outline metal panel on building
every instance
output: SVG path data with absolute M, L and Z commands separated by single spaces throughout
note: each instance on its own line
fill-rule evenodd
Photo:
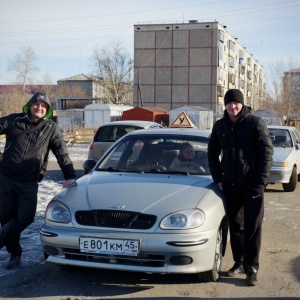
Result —
M 112 121 L 117 121 L 122 119 L 123 112 L 125 111 L 134 108 L 131 106 L 124 105 L 106 104 L 90 104 L 85 107 L 84 112 L 84 118 L 85 128 L 97 128 L 102 125 L 108 123 Z
M 59 126 L 62 130 L 73 130 L 74 128 L 83 127 L 84 123 L 84 110 L 82 109 L 66 109 L 68 110 L 63 110 L 57 111 L 57 122 Z
M 172 124 L 183 112 L 188 116 L 189 120 L 191 120 L 192 124 L 199 129 L 212 129 L 213 125 L 213 111 L 205 108 L 204 107 L 194 106 L 185 106 L 170 110 L 169 123 Z
M 124 111 L 123 114 L 122 120 L 138 120 L 151 121 L 159 123 L 165 126 L 169 126 L 169 113 L 170 112 L 165 109 L 157 107 L 136 107 L 129 110 Z

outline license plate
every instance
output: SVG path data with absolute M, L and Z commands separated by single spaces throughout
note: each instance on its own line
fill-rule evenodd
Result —
M 83 252 L 93 253 L 106 254 L 122 255 L 133 256 L 137 256 L 140 251 L 140 245 L 139 240 L 115 239 L 92 238 L 90 237 L 80 237 L 80 251 Z

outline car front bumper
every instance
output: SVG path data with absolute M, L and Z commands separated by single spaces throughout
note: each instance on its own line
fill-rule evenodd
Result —
M 274 167 L 272 167 L 271 170 L 270 175 L 268 179 L 268 183 L 289 183 L 292 171 L 292 168 Z
M 40 230 L 41 243 L 44 251 L 48 256 L 46 260 L 48 262 L 66 265 L 117 270 L 158 273 L 198 273 L 212 270 L 215 258 L 216 241 L 218 228 L 203 232 L 196 232 L 188 234 L 175 234 L 165 233 L 159 234 L 116 231 L 105 231 L 86 230 L 64 227 L 54 226 L 44 223 Z M 140 242 L 140 254 L 136 256 L 129 256 L 87 253 L 80 252 L 79 245 L 80 236 L 84 236 L 125 239 L 138 239 Z

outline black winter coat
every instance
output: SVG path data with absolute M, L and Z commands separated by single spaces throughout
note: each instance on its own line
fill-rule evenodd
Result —
M 6 134 L 6 141 L 3 159 L 0 163 L 0 171 L 5 173 L 8 176 L 16 180 L 25 181 L 38 181 L 42 170 L 45 169 L 49 152 L 51 150 L 55 156 L 62 171 L 65 179 L 75 179 L 76 177 L 72 162 L 69 157 L 62 133 L 59 127 L 53 120 L 46 119 L 42 119 L 38 122 L 43 122 L 42 126 L 33 131 L 26 133 L 23 132 L 31 127 L 38 126 L 30 121 L 27 114 L 21 113 L 16 114 L 12 114 L 8 116 L 0 118 L 0 134 Z
M 249 107 L 244 106 L 238 119 L 234 124 L 230 119 L 226 110 L 224 114 L 224 117 L 216 121 L 213 127 L 208 147 L 208 156 L 209 166 L 213 179 L 215 183 L 223 182 L 232 185 L 249 185 L 253 184 L 266 185 L 270 172 L 272 162 L 273 148 L 267 127 L 262 119 L 250 113 Z

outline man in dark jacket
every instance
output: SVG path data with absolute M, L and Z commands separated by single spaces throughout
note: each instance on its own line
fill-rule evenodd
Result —
M 235 262 L 233 266 L 226 274 L 228 276 L 234 276 L 240 273 L 246 273 L 247 284 L 252 286 L 257 284 L 257 272 L 259 268 L 259 256 L 261 245 L 261 238 L 264 209 L 264 191 L 270 171 L 272 162 L 273 148 L 269 133 L 263 120 L 251 114 L 250 109 L 244 105 L 244 98 L 242 92 L 236 89 L 232 89 L 227 91 L 224 98 L 225 109 L 224 116 L 214 124 L 208 147 L 208 155 L 209 167 L 214 181 L 223 192 L 225 197 L 230 229 L 231 243 L 233 258 Z
M 0 230 L 0 249 L 5 246 L 10 255 L 10 260 L 3 267 L 9 269 L 13 269 L 20 263 L 21 259 L 22 249 L 20 243 L 20 234 L 25 229 L 33 222 L 35 215 L 37 203 L 38 183 L 42 178 L 41 173 L 46 167 L 49 151 L 51 150 L 55 156 L 66 180 L 62 187 L 66 188 L 75 183 L 76 175 L 66 147 L 62 133 L 58 126 L 51 118 L 53 113 L 48 99 L 45 93 L 37 91 L 23 108 L 23 113 L 16 113 L 0 118 L 0 134 L 6 134 L 6 142 L 4 150 L 0 158 L 0 219 L 2 228 Z

